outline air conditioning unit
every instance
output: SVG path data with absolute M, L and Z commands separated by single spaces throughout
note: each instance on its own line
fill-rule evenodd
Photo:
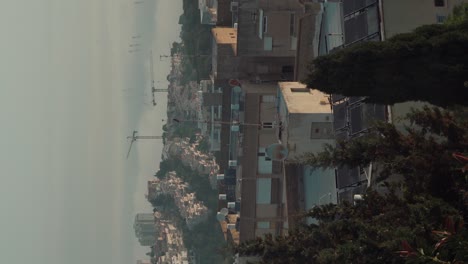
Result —
M 230 7 L 230 11 L 233 12 L 238 12 L 239 3 L 237 2 L 231 2 Z
M 227 228 L 228 230 L 232 230 L 236 229 L 236 225 L 234 224 L 227 224 Z
M 227 198 L 226 194 L 219 194 L 219 200 L 226 200 Z
M 223 180 L 224 178 L 224 174 L 217 174 L 217 180 Z
M 231 167 L 236 167 L 237 165 L 237 160 L 229 160 L 228 164 L 230 168 Z
M 235 202 L 228 202 L 227 204 L 227 208 L 230 209 L 234 209 L 236 204 Z

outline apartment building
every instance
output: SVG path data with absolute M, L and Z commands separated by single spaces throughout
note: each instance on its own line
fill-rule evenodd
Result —
M 335 173 L 334 169 L 324 169 L 302 164 L 298 162 L 305 153 L 317 153 L 323 150 L 325 144 L 334 144 L 333 123 L 333 116 L 329 96 L 317 90 L 310 89 L 300 82 L 280 82 L 278 86 L 277 116 L 279 125 L 276 129 L 278 140 L 282 147 L 286 148 L 287 156 L 282 163 L 284 167 L 283 175 L 284 181 L 284 191 L 286 195 L 287 227 L 292 228 L 298 223 L 295 216 L 320 204 L 337 202 Z
M 237 192 L 236 199 L 240 200 L 239 233 L 239 241 L 242 242 L 268 233 L 281 234 L 283 226 L 283 197 L 281 191 L 282 180 L 280 172 L 271 159 L 266 156 L 266 148 L 277 141 L 275 130 L 276 113 L 275 109 L 276 99 L 276 84 L 258 84 L 246 82 L 242 82 L 242 87 L 234 87 L 239 104 L 235 104 L 231 121 L 239 125 L 231 125 L 230 148 L 230 166 L 236 170 L 236 186 Z

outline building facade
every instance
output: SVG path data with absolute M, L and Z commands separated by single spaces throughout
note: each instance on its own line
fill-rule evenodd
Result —
M 325 144 L 334 145 L 333 122 L 332 109 L 329 100 L 329 96 L 317 90 L 310 89 L 300 82 L 280 82 L 278 86 L 278 92 L 277 115 L 280 126 L 277 127 L 278 142 L 287 149 L 288 156 L 283 162 L 284 169 L 283 174 L 285 181 L 286 204 L 288 227 L 293 228 L 297 223 L 296 215 L 312 208 L 317 205 L 328 203 L 337 203 L 335 172 L 332 168 L 328 169 L 318 168 L 308 165 L 303 165 L 301 161 L 303 155 L 310 153 L 315 154 L 323 150 Z

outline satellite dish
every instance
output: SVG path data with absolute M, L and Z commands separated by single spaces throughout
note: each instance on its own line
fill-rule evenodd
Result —
M 219 213 L 225 216 L 227 216 L 229 212 L 230 211 L 226 208 L 222 208 Z
M 219 212 L 218 212 L 216 216 L 217 220 L 221 222 L 221 221 L 225 221 L 225 216 Z
M 271 145 L 267 147 L 265 151 L 267 156 L 271 159 L 277 161 L 282 161 L 286 159 L 288 155 L 288 150 L 284 145 L 277 143 L 273 144 L 271 144 Z

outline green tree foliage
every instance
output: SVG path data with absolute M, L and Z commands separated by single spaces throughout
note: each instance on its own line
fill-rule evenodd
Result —
M 197 146 L 197 150 L 202 152 L 203 153 L 209 153 L 210 147 L 210 145 L 209 138 L 205 137 L 199 142 L 199 145 Z
M 179 50 L 182 54 L 183 74 L 184 78 L 180 81 L 183 85 L 191 81 L 197 81 L 208 76 L 211 69 L 211 56 L 205 56 L 211 53 L 211 26 L 207 25 L 202 25 L 200 21 L 200 12 L 198 8 L 198 0 L 183 0 L 183 6 L 184 12 L 179 19 L 179 24 L 181 24 L 181 31 L 180 36 L 183 42 L 179 46 Z
M 452 15 L 451 14 L 445 22 L 447 24 L 458 24 L 462 23 L 467 20 L 468 20 L 468 3 L 464 3 L 459 5 L 454 8 Z
M 203 202 L 210 210 L 208 220 L 198 224 L 191 231 L 187 228 L 185 221 L 181 216 L 179 211 L 172 196 L 168 195 L 161 195 L 150 201 L 153 206 L 158 209 L 164 211 L 164 213 L 170 215 L 172 220 L 176 223 L 179 229 L 183 231 L 183 239 L 186 247 L 195 251 L 197 255 L 201 256 L 200 263 L 204 263 L 208 264 L 215 263 L 222 263 L 222 256 L 218 254 L 218 250 L 225 242 L 219 224 L 216 219 L 215 214 L 217 210 L 217 192 L 212 189 L 207 177 L 199 175 L 188 167 L 182 164 L 181 160 L 173 159 L 163 160 L 160 164 L 160 170 L 155 176 L 161 175 L 164 172 L 175 171 L 180 178 L 188 183 L 192 191 L 194 191 L 197 199 Z
M 388 194 L 381 195 L 374 191 L 369 191 L 364 200 L 355 206 L 345 203 L 338 205 L 327 205 L 314 208 L 307 215 L 318 219 L 319 225 L 304 226 L 293 231 L 287 236 L 273 237 L 269 234 L 263 239 L 259 238 L 239 245 L 237 252 L 244 255 L 256 255 L 262 257 L 262 263 L 321 263 L 325 264 L 348 263 L 438 263 L 429 261 L 435 259 L 435 255 L 445 263 L 452 263 L 468 261 L 468 248 L 461 247 L 466 244 L 465 238 L 468 233 L 464 227 L 459 225 L 458 233 L 451 237 L 447 244 L 437 249 L 437 245 L 441 240 L 439 235 L 435 231 L 440 229 L 445 230 L 444 223 L 446 219 L 461 219 L 457 210 L 441 200 L 428 196 L 414 196 L 410 199 L 400 198 L 392 189 Z M 410 254 L 406 254 L 407 246 L 411 246 Z
M 391 124 L 376 123 L 374 131 L 367 136 L 348 142 L 339 142 L 336 147 L 328 145 L 323 152 L 304 156 L 305 161 L 313 166 L 332 167 L 344 165 L 353 166 L 367 165 L 371 162 L 383 168 L 376 172 L 386 176 L 398 174 L 404 178 L 401 182 L 383 183 L 379 191 L 369 188 L 362 201 L 352 204 L 344 202 L 338 205 L 331 204 L 315 207 L 305 215 L 319 220 L 317 225 L 305 225 L 291 231 L 288 236 L 280 237 L 268 236 L 244 243 L 237 248 L 237 252 L 244 255 L 256 255 L 262 257 L 262 263 L 424 263 L 468 263 L 468 232 L 465 224 L 468 216 L 467 197 L 468 184 L 465 176 L 467 172 L 461 171 L 459 162 L 453 157 L 453 153 L 461 153 L 466 156 L 468 152 L 468 121 L 462 117 L 466 115 L 467 108 L 458 109 L 457 113 L 437 108 L 426 107 L 420 110 L 414 110 L 406 117 L 412 125 L 402 132 L 398 130 Z
M 425 101 L 440 106 L 446 106 L 455 104 L 468 105 L 467 99 L 468 94 L 466 84 L 468 80 L 468 19 L 461 22 L 420 26 L 411 33 L 400 34 L 382 42 L 364 42 L 315 59 L 309 67 L 310 73 L 305 81 L 309 86 L 330 94 L 334 93 L 349 96 L 368 96 L 368 102 L 384 104 L 391 104 L 408 101 Z
M 404 176 L 405 184 L 409 194 L 420 193 L 428 193 L 452 203 L 459 204 L 460 210 L 464 207 L 463 203 L 460 204 L 460 192 L 464 193 L 468 190 L 465 172 L 459 169 L 460 165 L 453 157 L 453 153 L 468 153 L 468 119 L 458 119 L 453 112 L 436 108 L 425 107 L 419 110 L 414 110 L 406 117 L 412 125 L 404 131 L 398 131 L 394 125 L 386 123 L 377 123 L 373 131 L 366 136 L 348 142 L 344 141 L 338 141 L 336 146 L 326 145 L 324 151 L 317 154 L 305 154 L 303 161 L 311 165 L 322 167 L 338 167 L 346 165 L 351 167 L 366 166 L 371 162 L 375 162 L 382 167 L 380 174 L 383 178 L 396 174 Z M 457 115 L 463 116 L 468 111 L 466 108 L 458 109 Z M 468 213 L 465 207 L 464 212 Z
M 207 175 L 201 175 L 187 166 L 182 163 L 179 159 L 172 158 L 170 159 L 162 160 L 160 163 L 160 167 L 159 171 L 154 175 L 161 179 L 165 177 L 167 172 L 175 171 L 178 177 L 189 184 L 191 191 L 195 192 L 196 198 L 204 203 L 210 210 L 217 211 L 217 191 L 212 189 Z

